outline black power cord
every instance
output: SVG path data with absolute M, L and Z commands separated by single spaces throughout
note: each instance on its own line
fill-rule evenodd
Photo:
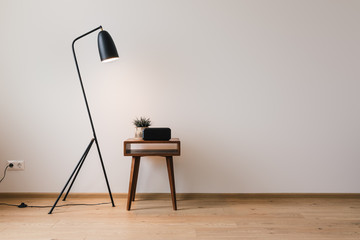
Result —
M 53 206 L 36 206 L 28 205 L 22 202 L 20 205 L 15 204 L 1 203 L 0 204 L 0 205 L 16 207 L 20 208 L 24 208 L 28 207 L 33 208 L 49 208 Z M 74 206 L 91 206 L 100 205 L 111 204 L 111 202 L 106 202 L 108 203 L 102 203 L 86 204 L 71 204 L 57 205 L 56 207 Z
M 33 208 L 49 208 L 53 206 L 34 206 L 28 205 L 22 202 L 20 205 L 15 204 L 1 203 L 0 204 L 1 205 L 7 206 L 11 206 L 20 208 L 24 208 L 28 207 Z M 110 202 L 106 202 L 108 203 L 104 203 L 86 204 L 69 204 L 59 205 L 56 207 L 74 206 L 92 206 L 99 205 L 110 204 Z M 6 175 L 7 170 L 9 167 L 12 168 L 14 166 L 13 163 L 11 163 L 7 165 L 4 171 L 4 176 L 1 178 L 0 183 L 2 182 Z
M 7 170 L 9 167 L 12 168 L 14 166 L 13 163 L 11 163 L 7 165 L 4 171 L 4 176 L 1 178 L 0 183 L 2 182 L 6 175 Z

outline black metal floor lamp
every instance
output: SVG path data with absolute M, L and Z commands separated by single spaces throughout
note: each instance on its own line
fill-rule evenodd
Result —
M 80 39 L 100 29 L 101 29 L 98 35 L 98 46 L 99 50 L 100 58 L 102 62 L 107 62 L 115 60 L 119 58 L 116 47 L 109 33 L 103 30 L 101 25 L 100 26 L 80 36 L 73 41 L 72 46 L 73 53 L 76 66 L 84 98 L 89 118 L 93 133 L 93 137 L 71 175 L 58 197 L 51 209 L 49 213 L 50 214 L 52 213 L 62 195 L 66 189 L 70 182 L 71 183 L 63 199 L 65 201 L 81 168 L 94 142 L 95 142 L 106 182 L 109 194 L 113 207 L 115 207 L 106 172 L 101 153 L 93 122 L 90 111 L 87 99 L 79 69 L 74 46 L 75 42 Z

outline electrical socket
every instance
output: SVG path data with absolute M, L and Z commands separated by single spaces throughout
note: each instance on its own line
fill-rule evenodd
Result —
M 13 164 L 13 167 L 8 166 L 10 167 L 7 169 L 10 171 L 24 171 L 25 166 L 24 164 L 24 160 L 9 160 L 7 161 L 8 165 Z

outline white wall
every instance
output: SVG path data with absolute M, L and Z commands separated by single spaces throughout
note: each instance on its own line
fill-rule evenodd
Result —
M 1 0 L 0 5 L 0 115 L 0 168 L 2 172 L 8 159 L 25 159 L 26 168 L 25 172 L 9 172 L 0 186 L 0 192 L 59 192 L 91 139 L 91 132 L 71 50 L 71 43 L 75 38 L 100 25 L 111 34 L 116 43 L 121 60 L 108 64 L 100 64 L 96 43 L 97 34 L 93 34 L 79 41 L 76 47 L 80 66 L 110 182 L 113 192 L 127 192 L 131 158 L 123 156 L 122 142 L 135 133 L 131 121 L 137 116 L 150 116 L 156 126 L 170 126 L 174 136 L 182 139 L 182 156 L 174 158 L 177 192 L 227 192 L 231 193 L 254 192 L 360 192 L 359 178 L 360 166 L 360 73 L 359 69 L 360 43 L 360 1 L 294 1 L 280 0 L 276 1 L 166 0 L 144 1 L 57 1 L 39 0 L 27 1 Z M 143 192 L 169 192 L 165 162 L 160 158 L 152 158 L 141 162 L 138 191 Z M 107 192 L 96 152 L 93 148 L 74 188 L 74 192 Z

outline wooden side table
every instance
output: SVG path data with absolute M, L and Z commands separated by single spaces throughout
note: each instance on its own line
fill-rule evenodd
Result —
M 176 197 L 175 184 L 174 173 L 173 160 L 173 156 L 180 156 L 180 140 L 177 138 L 173 138 L 168 141 L 147 141 L 140 139 L 131 138 L 124 141 L 124 156 L 132 156 L 132 163 L 129 184 L 129 188 L 127 202 L 127 210 L 130 210 L 132 201 L 135 201 L 136 188 L 141 157 L 146 156 L 160 156 L 166 158 L 167 168 L 168 173 L 171 192 L 173 210 L 177 210 Z

